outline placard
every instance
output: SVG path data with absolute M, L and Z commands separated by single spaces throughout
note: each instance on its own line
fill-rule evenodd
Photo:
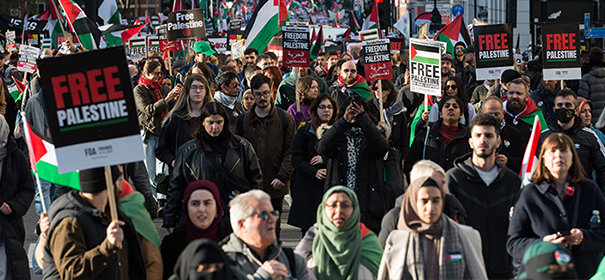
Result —
M 390 42 L 390 53 L 393 54 L 398 53 L 403 49 L 405 48 L 405 38 L 388 38 Z
M 308 27 L 287 27 L 282 27 L 283 33 L 283 50 L 284 54 L 283 59 L 283 65 L 289 67 L 309 67 L 311 62 L 310 55 L 310 48 L 309 44 L 310 38 Z
M 245 47 L 245 39 L 241 39 L 239 40 L 232 40 L 230 41 L 231 51 L 231 55 L 232 59 L 237 59 L 243 57 L 244 57 Z
M 474 38 L 476 65 L 476 80 L 496 79 L 500 79 L 503 71 L 510 69 L 514 69 L 514 64 L 513 41 L 511 30 L 508 24 L 499 24 L 495 25 L 474 26 Z
M 144 37 L 132 37 L 128 42 L 128 46 L 129 46 L 128 50 L 132 61 L 136 62 L 147 57 L 147 53 L 146 38 Z
M 70 55 L 39 60 L 40 81 L 43 91 L 49 127 L 56 150 L 59 173 L 63 173 L 111 165 L 143 160 L 145 156 L 143 149 L 135 103 L 123 46 L 77 53 Z
M 379 39 L 381 40 L 365 41 L 362 42 L 362 47 L 364 51 L 364 58 L 363 56 L 364 63 L 365 77 L 367 81 L 371 81 L 392 79 L 392 65 L 390 55 L 390 43 L 389 39 Z
M 6 35 L 7 43 L 6 47 L 9 52 L 12 52 L 17 50 L 17 47 L 15 42 L 16 36 L 14 29 L 13 31 L 6 31 Z
M 581 67 L 582 63 L 580 53 L 580 45 L 579 28 L 578 24 L 546 24 L 542 26 L 542 42 L 543 49 L 542 53 L 543 71 L 543 80 L 573 80 L 582 78 Z
M 441 56 L 440 51 L 441 47 L 441 43 L 436 41 L 416 39 L 410 38 L 410 55 L 409 59 L 410 67 L 410 79 L 411 91 L 430 95 L 441 96 L 441 73 L 440 66 Z
M 212 46 L 217 53 L 225 53 L 227 50 L 227 38 L 223 37 L 221 38 L 208 38 L 209 41 Z
M 20 45 L 19 52 L 19 59 L 17 63 L 17 70 L 31 73 L 35 72 L 37 67 L 36 60 L 38 59 L 40 52 L 40 48 L 24 45 Z
M 161 57 L 163 54 L 162 50 L 161 52 L 159 41 L 160 43 L 158 36 L 148 36 L 146 37 L 147 41 L 147 51 L 148 53 L 153 50 L 159 53 Z
M 193 10 L 178 11 L 170 13 L 167 22 L 167 40 L 172 41 L 187 39 L 194 39 L 206 37 L 205 24 L 204 25 L 205 19 L 203 9 L 195 9 Z

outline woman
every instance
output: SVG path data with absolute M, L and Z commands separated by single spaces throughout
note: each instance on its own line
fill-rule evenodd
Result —
M 295 102 L 288 107 L 287 112 L 294 116 L 295 122 L 295 127 L 297 128 L 308 120 L 310 116 L 310 111 L 309 107 L 313 101 L 319 94 L 319 86 L 317 82 L 314 77 L 308 76 L 304 76 L 299 82 L 298 90 L 300 98 L 300 110 L 297 110 L 297 105 Z
M 179 85 L 171 90 L 163 85 L 161 66 L 159 62 L 153 60 L 149 60 L 144 64 L 142 76 L 138 80 L 139 84 L 133 89 L 139 120 L 139 124 L 143 131 L 142 135 L 146 158 L 146 164 L 149 177 L 153 185 L 152 187 L 153 195 L 156 196 L 156 188 L 154 180 L 156 176 L 156 164 L 155 149 L 157 148 L 161 131 L 161 123 L 168 114 L 169 110 L 180 93 L 182 87 Z
M 259 162 L 252 145 L 245 139 L 232 133 L 226 108 L 217 102 L 210 102 L 204 106 L 200 117 L 202 124 L 195 134 L 194 138 L 180 147 L 176 155 L 175 165 L 168 189 L 166 206 L 164 213 L 163 228 L 174 228 L 179 218 L 185 186 L 194 181 L 201 180 L 208 180 L 218 185 L 222 202 L 226 203 L 233 196 L 248 189 L 257 189 L 261 187 L 262 179 Z M 225 182 L 228 178 L 232 182 Z M 245 189 L 234 188 L 240 186 Z
M 292 203 L 289 217 L 288 218 L 288 224 L 301 228 L 303 236 L 307 231 L 316 221 L 315 216 L 308 213 L 314 213 L 322 199 L 324 181 L 326 177 L 326 165 L 327 159 L 318 154 L 315 147 L 318 140 L 317 135 L 317 131 L 320 126 L 332 125 L 336 122 L 338 109 L 336 101 L 329 95 L 324 93 L 318 96 L 313 102 L 310 107 L 311 115 L 310 121 L 301 127 L 297 132 L 293 139 L 292 148 L 292 165 L 294 169 L 291 179 L 291 187 Z
M 592 109 L 593 105 L 591 100 L 586 99 L 582 97 L 578 97 L 578 105 L 576 109 L 576 114 L 581 120 L 584 126 L 591 129 L 595 133 L 596 133 L 601 143 L 605 143 L 605 134 L 598 129 L 592 125 Z M 597 177 L 592 177 L 595 178 Z
M 220 280 L 243 279 L 247 279 L 244 273 L 230 264 L 230 260 L 221 249 L 217 243 L 211 240 L 205 239 L 191 241 L 183 251 L 176 262 L 174 269 L 174 275 L 171 269 L 171 275 L 170 280 Z
M 213 100 L 209 93 L 209 85 L 206 79 L 202 76 L 198 74 L 192 74 L 186 78 L 182 93 L 177 99 L 176 103 L 167 115 L 163 122 L 158 145 L 156 149 L 156 157 L 161 161 L 168 165 L 170 172 L 174 167 L 177 149 L 182 145 L 193 138 L 201 123 L 200 118 L 203 106 Z
M 251 89 L 249 89 L 245 91 L 243 95 L 243 100 L 242 104 L 244 108 L 246 111 L 250 111 L 255 103 L 254 95 L 253 94 Z
M 185 217 L 185 223 L 180 225 L 170 234 L 163 239 L 161 247 L 162 257 L 164 261 L 164 279 L 168 279 L 173 272 L 174 267 L 178 257 L 188 244 L 192 241 L 205 238 L 213 241 L 218 242 L 227 236 L 232 232 L 230 225 L 222 219 L 223 209 L 218 188 L 214 183 L 204 180 L 199 180 L 188 184 L 185 190 L 183 198 L 183 212 Z
M 273 100 L 275 100 L 275 96 L 279 86 L 281 84 L 283 75 L 280 69 L 276 66 L 269 66 L 263 69 L 263 74 L 271 79 L 271 92 Z
M 441 183 L 429 177 L 421 177 L 411 183 L 404 196 L 398 224 L 398 230 L 392 231 L 387 239 L 379 273 L 377 279 L 487 279 L 481 248 L 481 237 L 478 232 L 470 227 L 458 224 L 443 213 L 444 200 L 446 191 Z
M 375 234 L 368 229 L 360 220 L 360 210 L 356 193 L 344 186 L 335 186 L 326 192 L 317 210 L 317 223 L 311 228 L 297 246 L 294 252 L 305 258 L 310 276 L 314 276 L 318 279 L 375 279 L 377 274 L 382 253 L 382 249 Z
M 507 249 L 518 264 L 522 258 L 524 253 L 529 246 L 540 241 L 547 241 L 569 247 L 576 264 L 578 273 L 580 279 L 588 279 L 596 272 L 600 259 L 600 253 L 605 251 L 605 229 L 590 229 L 590 219 L 594 210 L 598 210 L 602 216 L 605 211 L 605 198 L 596 183 L 586 178 L 572 140 L 567 135 L 560 133 L 554 133 L 545 140 L 540 151 L 538 164 L 532 176 L 530 185 L 524 187 L 514 208 L 513 215 L 509 225 Z
M 475 113 L 474 107 L 469 103 L 463 83 L 461 79 L 457 77 L 449 77 L 446 81 L 445 87 L 445 91 L 446 95 L 451 96 L 456 96 L 461 99 L 466 106 L 463 107 L 462 116 L 460 120 L 461 123 L 467 126 L 470 124 L 470 120 L 474 117 Z M 428 117 L 428 122 L 434 122 L 438 120 L 439 116 L 439 112 L 438 107 L 433 106 L 430 110 L 430 113 Z M 422 116 L 422 121 L 426 122 L 425 116 Z
M 189 70 L 186 74 L 185 78 L 186 77 L 192 74 L 199 74 L 205 77 L 209 84 L 211 89 L 211 95 L 214 96 L 214 90 L 216 87 L 215 80 L 215 76 L 211 69 L 210 68 L 206 63 L 195 63 Z

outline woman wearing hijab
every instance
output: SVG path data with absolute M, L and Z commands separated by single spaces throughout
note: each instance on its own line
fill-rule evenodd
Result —
M 168 279 L 173 280 L 218 280 L 241 279 L 246 279 L 245 275 L 236 268 L 229 266 L 230 261 L 215 241 L 207 239 L 193 240 L 183 251 L 178 258 L 174 270 L 174 274 Z
M 470 227 L 458 224 L 442 213 L 445 193 L 443 185 L 430 177 L 421 177 L 411 183 L 404 196 L 400 217 L 397 230 L 392 231 L 387 239 L 377 279 L 487 279 L 481 248 L 481 237 L 478 232 Z
M 183 212 L 185 216 L 185 223 L 176 227 L 172 233 L 165 237 L 161 245 L 162 257 L 164 261 L 164 279 L 168 279 L 172 273 L 177 258 L 189 243 L 195 240 L 204 238 L 218 242 L 230 234 L 232 230 L 228 223 L 222 219 L 223 209 L 218 188 L 214 183 L 204 180 L 200 180 L 189 183 L 185 190 L 183 198 Z
M 356 193 L 345 186 L 335 186 L 325 193 L 322 201 L 317 210 L 317 223 L 307 231 L 306 235 L 296 247 L 295 252 L 304 258 L 307 264 L 310 276 L 320 280 L 325 279 L 335 280 L 342 279 L 352 280 L 357 279 L 375 279 L 377 274 L 382 253 L 382 249 L 376 235 L 360 222 L 360 213 L 359 204 Z

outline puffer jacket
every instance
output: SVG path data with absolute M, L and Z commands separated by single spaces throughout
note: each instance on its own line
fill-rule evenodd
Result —
M 214 165 L 209 157 L 212 156 L 216 157 L 216 161 L 220 163 L 234 175 L 245 179 L 249 182 L 251 189 L 260 189 L 262 185 L 262 175 L 259 162 L 256 154 L 249 141 L 236 135 L 227 148 L 224 164 L 221 157 L 214 153 L 208 145 L 198 146 L 195 139 L 190 140 L 178 149 L 176 160 L 167 193 L 167 200 L 164 212 L 163 223 L 163 227 L 168 228 L 176 227 L 182 206 L 183 194 L 186 186 L 191 182 L 198 180 L 208 180 L 213 182 L 217 182 Z
M 591 123 L 596 123 L 598 119 L 605 107 L 605 67 L 599 66 L 593 66 L 587 74 L 583 75 L 578 91 L 578 95 L 587 99 L 591 100 L 593 104 L 592 119 Z

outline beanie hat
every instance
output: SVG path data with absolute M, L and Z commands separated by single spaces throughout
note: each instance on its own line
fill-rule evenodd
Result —
M 523 263 L 525 270 L 520 276 L 521 279 L 577 279 L 577 275 L 575 269 L 569 270 L 564 272 L 558 272 L 554 274 L 549 274 L 548 271 L 550 265 L 566 265 L 573 262 L 570 252 L 564 247 L 559 244 L 540 241 L 530 246 L 526 251 L 523 257 Z M 559 278 L 562 273 L 563 273 L 564 278 Z
M 176 59 L 174 59 L 172 66 L 173 69 L 181 67 L 185 65 L 186 63 L 185 59 L 183 57 L 179 56 L 178 55 Z
M 517 78 L 521 78 L 522 77 L 520 73 L 518 71 L 510 69 L 506 70 L 501 74 L 501 83 L 508 83 L 512 81 Z
M 465 42 L 461 41 L 460 41 L 456 43 L 454 47 L 455 48 L 460 45 L 464 47 L 462 48 L 466 48 L 466 46 Z
M 80 191 L 84 193 L 97 193 L 107 189 L 107 186 L 105 178 L 104 167 L 97 168 L 84 170 L 79 171 Z M 117 166 L 111 166 L 112 179 L 115 181 L 121 174 Z
M 447 54 L 443 54 L 441 57 L 442 62 L 443 60 L 447 60 L 451 62 L 449 63 L 453 63 L 453 60 L 451 56 Z

